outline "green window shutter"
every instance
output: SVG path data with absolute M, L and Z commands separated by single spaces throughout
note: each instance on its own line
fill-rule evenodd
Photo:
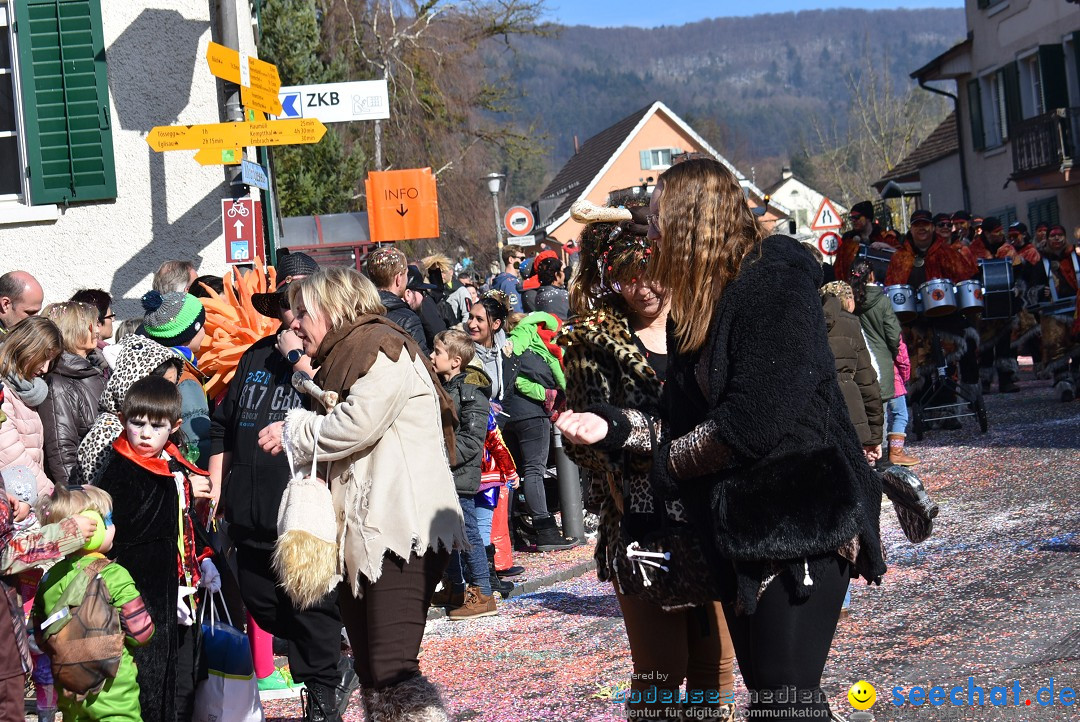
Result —
M 641 169 L 646 170 L 652 169 L 651 155 L 651 151 L 645 150 L 639 152 L 640 157 L 640 161 Z
M 1064 48 L 1060 43 L 1055 45 L 1042 45 L 1039 49 L 1039 66 L 1044 103 L 1044 106 L 1048 112 L 1054 109 L 1069 107 L 1068 92 L 1065 69 Z
M 969 80 L 967 85 L 968 105 L 971 127 L 973 149 L 978 151 L 984 150 L 986 146 L 984 128 L 980 85 L 978 79 Z
M 1058 202 L 1056 195 L 1051 197 L 1028 203 L 1028 225 L 1033 237 L 1035 226 L 1040 222 L 1045 222 L 1051 225 L 1055 225 L 1060 223 Z
M 1016 126 L 1023 118 L 1019 81 L 1019 67 L 1017 62 L 1012 62 L 1001 68 L 1004 91 L 1005 113 L 1005 126 L 1002 130 L 1003 139 L 1008 138 Z
M 32 204 L 65 203 L 116 198 L 116 183 L 100 0 L 23 0 L 14 5 L 24 113 Z

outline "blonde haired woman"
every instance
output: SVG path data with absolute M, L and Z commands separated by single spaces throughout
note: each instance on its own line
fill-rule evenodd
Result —
M 266 427 L 260 434 L 260 446 L 275 454 L 286 444 L 299 464 L 315 454 L 330 465 L 319 470 L 330 485 L 338 518 L 338 561 L 345 578 L 338 591 L 342 619 L 352 641 L 367 717 L 372 722 L 413 719 L 446 720 L 437 689 L 419 672 L 418 655 L 430 598 L 447 564 L 450 550 L 465 545 L 463 520 L 447 458 L 448 449 L 453 450 L 453 409 L 427 359 L 412 338 L 384 318 L 375 285 L 352 269 L 327 268 L 290 285 L 289 298 L 295 317 L 292 327 L 319 371 L 314 380 L 322 389 L 339 393 L 340 402 L 318 423 L 316 413 L 300 409 L 291 410 L 285 420 Z
M 877 583 L 885 571 L 878 528 L 881 488 L 864 457 L 838 385 L 817 290 L 822 275 L 815 261 L 790 237 L 765 235 L 733 174 L 717 161 L 701 159 L 680 163 L 661 175 L 650 207 L 649 234 L 659 248 L 651 278 L 671 292 L 670 362 L 661 411 L 660 446 L 651 482 L 681 491 L 702 533 L 719 554 L 724 609 L 741 672 L 750 692 L 749 718 L 794 719 L 831 714 L 820 682 L 848 581 L 853 572 Z M 648 437 L 648 417 L 639 413 L 580 414 L 563 422 L 569 441 L 624 447 Z
M 99 404 L 105 385 L 105 379 L 99 370 L 89 361 L 89 354 L 97 348 L 99 324 L 99 314 L 96 307 L 89 304 L 72 301 L 48 305 L 41 313 L 57 325 L 63 340 L 64 350 L 45 378 L 49 388 L 48 396 L 38 409 L 43 426 L 46 475 L 55 483 L 65 485 L 76 471 L 78 446 L 91 428 L 99 413 Z
M 2 410 L 6 417 L 0 425 L 0 469 L 22 464 L 29 467 L 37 478 L 39 498 L 51 494 L 54 485 L 44 472 L 44 446 L 42 422 L 37 409 L 48 396 L 48 387 L 43 377 L 64 346 L 61 335 L 56 325 L 47 318 L 37 316 L 24 319 L 8 333 L 0 350 L 0 374 L 4 390 Z

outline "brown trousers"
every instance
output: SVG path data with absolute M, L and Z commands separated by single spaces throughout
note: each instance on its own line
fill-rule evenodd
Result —
M 694 707 L 714 707 L 734 700 L 734 650 L 721 604 L 717 601 L 705 606 L 672 611 L 630 595 L 624 595 L 615 589 L 624 618 L 634 670 L 626 706 L 628 719 L 678 719 L 679 699 Z M 668 692 L 676 701 L 665 701 L 663 692 Z M 679 687 L 686 681 L 686 692 L 680 697 Z

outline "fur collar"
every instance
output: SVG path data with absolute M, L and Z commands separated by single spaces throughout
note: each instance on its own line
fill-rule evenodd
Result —
M 572 322 L 564 326 L 556 341 L 560 346 L 567 347 L 577 344 L 599 348 L 612 354 L 619 368 L 632 373 L 647 381 L 656 381 L 656 374 L 635 343 L 626 314 L 617 308 L 605 308 L 584 316 L 574 318 Z

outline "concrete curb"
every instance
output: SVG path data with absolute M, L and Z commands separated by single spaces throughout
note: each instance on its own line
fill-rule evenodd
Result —
M 563 570 L 528 580 L 520 584 L 516 584 L 508 598 L 513 598 L 535 592 L 539 589 L 572 579 L 595 570 L 595 559 L 588 560 L 577 563 Z M 427 618 L 429 621 L 446 617 L 445 609 L 441 607 L 430 607 Z

